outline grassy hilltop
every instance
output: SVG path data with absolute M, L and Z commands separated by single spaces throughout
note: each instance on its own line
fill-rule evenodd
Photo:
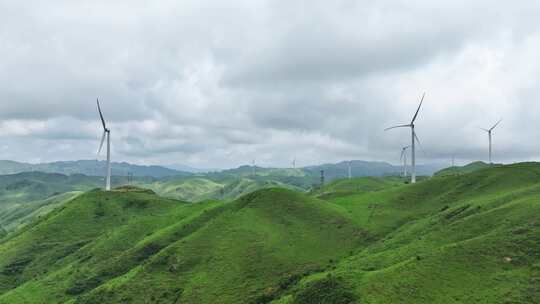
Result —
M 434 175 L 439 176 L 453 175 L 457 175 L 469 173 L 480 170 L 488 168 L 493 165 L 480 161 L 477 161 L 463 166 L 455 166 L 443 169 L 435 173 Z
M 459 175 L 437 176 L 412 185 L 403 184 L 399 178 L 363 178 L 336 181 L 309 194 L 280 188 L 261 189 L 231 202 L 209 200 L 195 204 L 159 197 L 151 191 L 137 188 L 122 188 L 108 193 L 96 190 L 81 194 L 34 222 L 0 240 L 0 303 L 281 303 L 538 303 L 540 296 L 540 163 L 525 163 L 481 169 Z

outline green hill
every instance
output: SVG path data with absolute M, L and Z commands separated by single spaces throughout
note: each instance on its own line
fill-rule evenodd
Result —
M 231 202 L 207 201 L 195 204 L 159 197 L 149 190 L 134 188 L 122 188 L 109 193 L 95 190 L 77 196 L 36 221 L 0 240 L 0 303 L 71 303 L 271 303 L 278 304 L 331 303 L 538 303 L 540 293 L 540 163 L 524 163 L 506 166 L 497 166 L 460 175 L 436 176 L 413 185 L 405 185 L 398 179 L 357 179 L 337 181 L 321 189 L 333 195 L 307 194 L 285 189 L 272 188 L 255 191 Z
M 9 175 L 0 175 L 0 209 L 4 206 L 35 201 L 45 199 L 52 196 L 72 191 L 86 191 L 99 186 L 103 183 L 100 178 L 77 175 L 68 176 L 60 174 L 53 174 L 38 172 L 26 172 L 22 173 Z
M 470 173 L 475 171 L 485 169 L 491 167 L 491 165 L 481 161 L 476 161 L 478 162 L 473 162 L 464 166 L 456 166 L 443 169 L 435 173 L 434 175 L 439 176 L 450 175 L 454 175 Z
M 103 187 L 103 178 L 77 174 L 71 175 L 66 175 L 54 173 L 32 172 L 24 172 L 11 175 L 0 175 L 0 226 L 11 231 L 31 221 L 34 217 L 42 215 L 56 207 L 64 200 L 70 198 L 70 194 L 76 194 L 80 192 Z M 302 191 L 306 190 L 294 184 L 299 184 L 294 176 L 292 181 L 286 177 L 273 176 L 268 175 L 251 178 L 241 178 L 233 176 L 229 176 L 211 179 L 202 177 L 170 177 L 158 179 L 147 177 L 135 177 L 132 182 L 138 186 L 151 189 L 162 196 L 192 202 L 197 202 L 211 199 L 234 200 L 243 195 L 263 188 L 280 187 Z M 113 186 L 125 185 L 129 182 L 125 177 L 113 176 L 112 181 Z
M 214 194 L 224 187 L 222 184 L 202 177 L 195 178 L 189 178 L 169 179 L 159 180 L 152 183 L 136 183 L 143 187 L 147 187 L 153 190 L 163 196 L 179 199 L 181 200 L 195 202 L 211 198 Z
M 402 186 L 406 181 L 405 179 L 398 177 L 361 177 L 357 178 L 336 180 L 316 189 L 313 189 L 311 193 L 319 198 L 328 199 L 332 197 L 340 197 L 355 194 L 359 194 L 367 192 L 379 191 L 391 187 Z
M 282 189 L 269 189 L 252 193 L 230 204 L 213 203 L 189 204 L 160 198 L 148 192 L 112 192 L 92 191 L 78 197 L 34 224 L 24 228 L 0 244 L 0 303 L 39 303 L 61 303 L 76 299 L 75 303 L 122 303 L 128 301 L 136 303 L 161 302 L 175 303 L 173 299 L 188 303 L 240 303 L 248 300 L 254 302 L 275 297 L 288 286 L 306 274 L 323 270 L 348 254 L 352 249 L 365 243 L 368 238 L 332 206 L 302 194 Z
M 526 163 L 483 170 L 460 176 L 437 177 L 412 186 L 388 189 L 379 192 L 336 198 L 331 202 L 344 208 L 362 229 L 367 229 L 379 240 L 364 248 L 358 248 L 354 255 L 340 261 L 335 269 L 305 278 L 277 303 L 318 303 L 324 296 L 321 290 L 338 283 L 345 292 L 353 295 L 363 303 L 538 303 L 540 294 L 540 164 Z
M 289 180 L 273 176 L 266 176 L 244 177 L 231 176 L 216 178 L 215 176 L 212 178 L 199 177 L 183 178 L 170 178 L 158 180 L 150 183 L 146 182 L 136 182 L 136 185 L 154 190 L 157 193 L 162 196 L 193 202 L 197 202 L 212 199 L 216 199 L 230 201 L 234 200 L 246 194 L 262 189 L 277 187 L 300 191 L 303 192 L 307 190 L 307 185 L 296 186 L 294 181 Z
M 48 213 L 72 199 L 81 193 L 80 191 L 73 191 L 52 196 L 46 199 L 29 202 L 13 204 L 3 208 L 0 208 L 0 222 L 2 227 L 8 232 L 13 231 L 20 228 L 36 219 L 36 218 L 44 215 Z

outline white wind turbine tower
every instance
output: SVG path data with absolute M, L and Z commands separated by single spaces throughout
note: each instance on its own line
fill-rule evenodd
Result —
M 411 147 L 412 146 L 405 146 L 404 148 L 403 146 L 401 153 L 400 160 L 402 163 L 402 176 L 405 177 L 407 176 L 407 155 L 406 153 L 407 149 Z
M 294 157 L 292 163 L 293 169 L 296 169 L 296 157 Z
M 493 164 L 492 159 L 492 131 L 499 125 L 502 120 L 502 117 L 492 128 L 488 129 L 480 128 L 483 130 L 487 132 L 488 133 L 489 141 L 489 164 Z
M 103 133 L 100 145 L 97 153 L 99 157 L 99 155 L 102 149 L 105 139 L 106 137 L 107 141 L 107 151 L 106 172 L 106 185 L 105 190 L 110 192 L 111 188 L 111 165 L 110 142 L 110 129 L 107 128 L 102 112 L 100 107 L 99 100 L 97 100 L 97 104 L 98 110 L 103 127 Z
M 415 146 L 417 140 L 420 145 L 420 142 L 415 132 L 415 127 L 414 123 L 418 115 L 422 105 L 425 95 L 425 93 L 423 93 L 419 106 L 416 112 L 411 121 L 412 122 L 408 124 L 395 126 L 385 129 L 385 131 L 396 128 L 408 127 L 411 128 L 411 132 L 412 144 L 411 143 L 412 164 L 411 183 L 416 183 L 416 154 L 415 156 L 416 151 Z
M 348 179 L 352 179 L 352 161 L 348 161 Z

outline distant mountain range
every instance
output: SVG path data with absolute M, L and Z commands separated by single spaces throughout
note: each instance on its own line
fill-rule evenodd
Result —
M 376 177 L 392 175 L 399 175 L 402 171 L 402 167 L 393 165 L 386 162 L 365 161 L 359 160 L 353 160 L 351 163 L 351 176 L 356 177 L 374 176 Z M 324 169 L 325 180 L 329 181 L 342 178 L 346 178 L 348 175 L 348 160 L 333 164 L 325 164 L 306 167 L 303 169 L 314 175 L 320 175 L 320 171 Z M 416 170 L 418 175 L 426 175 L 430 176 L 447 166 L 439 164 L 428 164 L 424 165 L 417 165 Z M 408 170 L 410 171 L 410 165 Z
M 270 168 L 256 167 L 254 172 L 252 166 L 243 166 L 236 168 L 223 170 L 199 169 L 187 166 L 178 165 L 170 166 L 148 166 L 136 165 L 124 162 L 118 163 L 112 162 L 112 176 L 127 176 L 130 172 L 133 176 L 161 178 L 168 177 L 186 177 L 193 176 L 218 178 L 222 176 L 238 176 L 247 177 L 252 175 L 268 177 L 275 176 L 298 178 L 310 177 L 313 181 L 317 181 L 321 170 L 325 170 L 325 179 L 329 181 L 347 177 L 348 171 L 348 162 L 344 161 L 339 163 L 318 165 L 295 169 L 289 168 Z M 58 173 L 67 175 L 80 174 L 91 176 L 102 176 L 105 171 L 105 161 L 89 160 L 67 161 L 33 164 L 4 160 L 0 160 L 0 175 L 12 174 L 35 171 L 49 173 Z M 353 160 L 352 165 L 352 177 L 398 175 L 401 171 L 401 167 L 384 162 Z M 422 175 L 432 175 L 445 167 L 444 165 L 431 164 L 417 166 L 417 174 Z
M 34 164 L 17 162 L 6 160 L 0 160 L 0 175 L 13 174 L 24 172 L 38 171 L 48 173 L 58 173 L 67 175 L 78 174 L 82 174 L 90 176 L 100 176 L 104 175 L 106 165 L 105 161 L 90 160 L 64 161 Z M 170 176 L 188 176 L 192 173 L 172 169 L 160 166 L 144 166 L 131 164 L 124 162 L 118 163 L 112 162 L 112 175 L 121 176 L 126 176 L 131 173 L 134 176 L 149 176 L 159 178 Z
M 192 173 L 204 173 L 221 171 L 223 169 L 209 168 L 198 168 L 186 165 L 178 164 L 173 164 L 171 165 L 165 165 L 164 167 L 179 171 L 187 172 Z

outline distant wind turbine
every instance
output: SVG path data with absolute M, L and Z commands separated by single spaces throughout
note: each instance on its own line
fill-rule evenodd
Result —
M 352 179 L 352 161 L 348 161 L 348 179 Z
M 293 169 L 296 169 L 296 157 L 294 157 L 292 163 Z
M 100 107 L 99 100 L 97 100 L 97 104 L 98 110 L 103 127 L 103 133 L 100 145 L 97 153 L 98 157 L 103 147 L 104 142 L 106 137 L 107 141 L 107 152 L 106 173 L 106 183 L 105 190 L 110 192 L 111 188 L 111 165 L 110 142 L 110 129 L 107 128 L 102 112 Z
M 492 164 L 493 164 L 492 159 L 492 131 L 499 125 L 502 120 L 502 117 L 494 126 L 489 129 L 480 128 L 483 130 L 487 132 L 488 133 L 489 141 L 489 163 Z
M 412 146 L 406 146 L 402 148 L 400 160 L 402 164 L 402 176 L 405 177 L 407 176 L 407 155 L 406 153 L 407 149 L 411 147 Z
M 419 145 L 421 143 L 420 142 L 415 132 L 415 127 L 414 123 L 418 115 L 424 100 L 425 94 L 424 92 L 421 98 L 419 106 L 417 110 L 410 123 L 408 124 L 401 125 L 395 126 L 385 129 L 385 131 L 396 128 L 400 128 L 407 127 L 411 128 L 411 134 L 412 142 L 411 146 L 412 162 L 412 166 L 411 183 L 416 183 L 416 157 L 415 152 L 416 154 L 415 145 L 417 141 Z

